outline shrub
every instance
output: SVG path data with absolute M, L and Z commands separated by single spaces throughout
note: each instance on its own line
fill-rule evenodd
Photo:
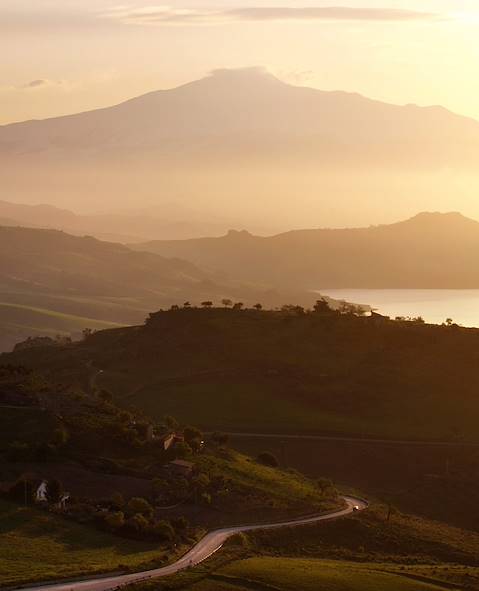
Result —
M 279 462 L 275 455 L 269 452 L 262 452 L 258 455 L 257 459 L 258 463 L 262 464 L 262 465 L 275 468 L 279 466 Z
M 67 431 L 63 428 L 56 428 L 53 434 L 53 443 L 57 446 L 61 446 L 65 445 L 68 441 L 69 439 L 69 435 Z
M 187 426 L 184 430 L 184 437 L 186 442 L 191 445 L 191 443 L 195 440 L 202 440 L 202 434 L 200 430 L 195 427 Z
M 169 541 L 173 540 L 175 536 L 175 532 L 172 526 L 169 522 L 165 521 L 158 521 L 150 527 L 150 532 L 157 538 L 163 541 Z
M 149 502 L 143 498 L 138 497 L 134 497 L 128 502 L 127 507 L 128 513 L 131 515 L 150 515 L 153 513 L 153 509 Z
M 184 442 L 181 442 L 177 443 L 174 449 L 175 456 L 180 459 L 183 459 L 188 457 L 191 455 L 192 451 L 191 447 L 186 443 Z
M 120 512 L 112 512 L 108 513 L 105 517 L 105 523 L 113 530 L 117 530 L 121 528 L 125 525 L 125 517 L 123 512 L 119 511 Z
M 177 530 L 183 531 L 189 528 L 189 523 L 185 516 L 178 516 L 180 517 L 173 518 L 171 521 L 172 526 Z
M 148 529 L 149 525 L 148 520 L 144 516 L 140 514 L 136 514 L 128 519 L 126 523 L 127 528 L 136 533 L 140 533 L 144 532 Z
M 116 492 L 112 494 L 111 499 L 111 503 L 115 508 L 120 509 L 124 507 L 125 505 L 125 500 L 123 496 L 120 492 Z

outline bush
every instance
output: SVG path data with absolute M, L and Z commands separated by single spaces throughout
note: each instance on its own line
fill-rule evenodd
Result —
M 180 443 L 177 443 L 174 449 L 175 456 L 179 459 L 183 459 L 188 457 L 192 454 L 192 450 L 191 448 L 187 443 L 183 442 L 178 442 Z
M 69 435 L 67 431 L 63 428 L 56 428 L 53 434 L 53 442 L 56 446 L 60 447 L 64 445 L 68 442 L 69 438 Z
M 150 527 L 150 531 L 154 536 L 160 540 L 165 541 L 169 541 L 173 540 L 175 536 L 175 532 L 172 526 L 169 522 L 165 521 L 158 521 Z
M 279 467 L 279 462 L 275 455 L 269 452 L 263 452 L 258 455 L 257 459 L 258 463 L 268 467 L 272 467 L 274 468 Z
M 143 498 L 138 497 L 134 497 L 128 502 L 127 506 L 127 510 L 130 515 L 150 515 L 153 513 L 153 509 L 149 502 Z
M 125 525 L 125 517 L 123 512 L 119 511 L 120 512 L 112 512 L 108 513 L 105 517 L 105 522 L 109 528 L 113 530 L 117 530 L 121 528 Z
M 184 437 L 186 442 L 191 445 L 191 441 L 192 442 L 196 440 L 202 441 L 202 434 L 200 430 L 195 427 L 187 426 L 184 430 Z
M 172 526 L 177 530 L 183 531 L 189 528 L 189 523 L 187 519 L 183 516 L 178 516 L 180 517 L 173 518 L 171 521 Z
M 111 500 L 111 505 L 116 508 L 118 509 L 122 509 L 125 505 L 125 500 L 123 496 L 120 492 L 117 492 L 113 493 L 110 500 Z
M 136 514 L 128 519 L 126 523 L 127 528 L 136 533 L 141 533 L 146 531 L 149 527 L 149 523 L 147 519 L 141 514 Z

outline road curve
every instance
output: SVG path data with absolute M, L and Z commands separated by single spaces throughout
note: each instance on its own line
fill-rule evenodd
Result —
M 118 575 L 75 582 L 37 585 L 32 587 L 21 588 L 25 591 L 109 591 L 116 588 L 135 583 L 176 574 L 180 571 L 199 564 L 208 558 L 222 547 L 227 539 L 239 533 L 268 529 L 276 529 L 284 527 L 291 527 L 316 523 L 344 517 L 352 513 L 356 507 L 360 510 L 366 509 L 368 505 L 367 501 L 349 496 L 342 497 L 347 505 L 344 509 L 334 512 L 282 522 L 267 524 L 231 527 L 221 529 L 210 532 L 197 543 L 189 552 L 176 562 L 170 565 L 160 568 L 142 572 L 124 575 Z

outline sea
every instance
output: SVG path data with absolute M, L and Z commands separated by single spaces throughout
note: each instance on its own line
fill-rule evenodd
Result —
M 393 289 L 329 289 L 323 290 L 319 289 L 318 292 L 336 299 L 370 306 L 379 313 L 393 318 L 400 317 L 421 317 L 428 323 L 441 324 L 450 318 L 456 323 L 465 327 L 479 327 L 479 290 Z

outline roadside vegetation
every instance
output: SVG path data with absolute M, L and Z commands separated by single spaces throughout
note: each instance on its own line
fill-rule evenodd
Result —
M 0 586 L 4 586 L 36 581 L 46 581 L 104 572 L 134 570 L 154 567 L 165 563 L 173 558 L 174 554 L 169 546 L 129 539 L 123 539 L 106 532 L 98 531 L 90 527 L 67 520 L 60 516 L 29 507 L 26 508 L 0 499 Z
M 285 528 L 280 531 L 257 531 L 236 537 L 229 541 L 223 551 L 202 565 L 171 578 L 135 586 L 140 591 L 185 589 L 197 591 L 248 589 L 289 591 L 326 589 L 332 591 L 420 591 L 444 589 L 479 589 L 479 538 L 477 534 L 393 511 L 385 505 L 374 504 L 366 512 L 340 520 L 294 528 Z
M 116 405 L 112 393 L 89 382 L 87 392 L 76 385 L 58 384 L 23 366 L 5 365 L 0 368 L 0 482 L 0 585 L 45 580 L 91 573 L 154 567 L 172 561 L 197 541 L 205 531 L 224 525 L 243 524 L 280 520 L 338 508 L 343 504 L 332 482 L 325 480 L 311 480 L 294 471 L 282 469 L 276 456 L 266 451 L 251 458 L 231 449 L 227 435 L 217 432 L 206 436 L 194 426 L 181 425 L 171 415 L 154 422 L 141 412 L 128 411 Z

